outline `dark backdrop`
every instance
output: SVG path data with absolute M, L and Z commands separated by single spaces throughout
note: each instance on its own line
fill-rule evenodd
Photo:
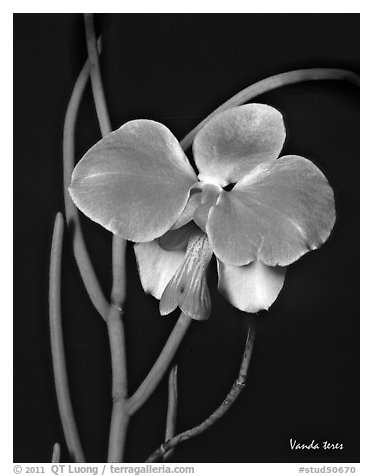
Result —
M 271 104 L 284 114 L 288 133 L 284 153 L 303 155 L 313 160 L 325 173 L 336 193 L 337 222 L 330 239 L 320 250 L 308 254 L 289 268 L 284 289 L 270 311 L 257 315 L 257 339 L 247 387 L 232 409 L 212 430 L 178 447 L 171 461 L 190 462 L 357 462 L 359 458 L 359 98 L 357 88 L 341 82 L 322 82 L 290 86 L 261 96 L 255 101 Z M 272 74 L 303 67 L 339 67 L 359 70 L 359 16 L 355 14 L 175 14 L 129 15 L 109 14 L 96 17 L 98 31 L 103 31 L 102 71 L 113 128 L 134 118 L 150 118 L 165 123 L 180 139 L 215 107 L 241 89 Z M 49 253 L 54 214 L 63 208 L 62 161 L 61 144 L 64 115 L 73 85 L 86 56 L 83 17 L 75 14 L 16 14 L 14 20 L 14 348 L 14 461 L 19 462 L 49 462 L 52 443 L 64 441 L 54 391 L 48 331 L 47 295 Z M 63 319 L 71 389 L 81 435 L 88 459 L 93 462 L 104 461 L 110 411 L 110 370 L 106 327 L 91 305 L 80 280 L 67 240 L 64 246 L 63 277 Z M 210 278 L 213 309 L 209 322 L 194 323 L 178 354 L 180 397 L 178 427 L 181 431 L 200 422 L 223 400 L 237 373 L 249 319 L 245 314 L 232 308 L 216 291 L 216 273 L 213 265 Z M 158 301 L 142 293 L 131 245 L 128 249 L 129 278 L 126 311 L 131 390 L 135 389 L 158 354 L 178 314 L 163 318 L 158 315 Z M 165 381 L 131 423 L 126 460 L 140 463 L 161 443 L 166 406 Z M 85 234 L 98 275 L 107 294 L 110 289 L 110 234 L 84 218 Z M 77 133 L 77 152 L 79 156 L 100 138 L 89 88 L 81 109 Z M 312 440 L 344 443 L 343 451 L 290 451 L 289 438 L 308 443 Z M 64 444 L 63 461 L 69 460 Z

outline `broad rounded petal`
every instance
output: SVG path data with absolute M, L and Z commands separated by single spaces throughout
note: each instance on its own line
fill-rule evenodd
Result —
M 327 240 L 335 221 L 335 209 L 333 192 L 322 172 L 309 160 L 298 156 L 285 156 L 268 166 L 261 166 L 243 179 L 229 192 L 222 193 L 209 215 L 206 228 L 212 248 L 219 259 L 228 264 L 239 266 L 258 260 L 270 266 L 285 266 L 295 261 L 308 251 L 317 248 Z
M 219 278 L 218 285 L 219 290 L 233 306 L 243 311 L 250 313 L 255 313 L 261 310 L 268 310 L 276 299 L 283 286 L 285 278 L 286 267 L 269 267 L 258 261 L 255 261 L 247 265 L 239 267 L 224 264 L 224 263 L 218 260 L 218 274 Z
M 150 120 L 135 120 L 127 123 L 101 140 L 87 152 L 74 169 L 69 190 L 73 201 L 81 211 L 113 233 L 126 239 L 139 242 L 149 241 L 165 233 L 175 222 L 187 203 L 190 189 L 197 180 L 196 176 L 177 140 L 164 125 Z
M 224 186 L 230 183 L 234 183 L 247 174 L 259 164 L 276 159 L 280 154 L 285 138 L 285 129 L 281 113 L 271 106 L 260 104 L 249 104 L 230 109 L 214 116 L 197 134 L 193 143 L 193 149 L 196 164 L 200 172 L 199 177 L 201 181 L 209 182 Z
M 145 292 L 152 294 L 155 298 L 160 299 L 167 285 L 182 263 L 186 252 L 180 250 L 174 251 L 166 251 L 160 247 L 157 239 L 147 243 L 141 243 L 135 244 L 134 248 L 141 282 Z

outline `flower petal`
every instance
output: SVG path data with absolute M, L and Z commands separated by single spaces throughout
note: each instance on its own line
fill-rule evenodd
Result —
M 212 248 L 219 259 L 228 264 L 239 266 L 258 260 L 270 266 L 285 266 L 295 261 L 308 251 L 317 248 L 328 238 L 335 221 L 335 212 L 333 192 L 322 172 L 309 160 L 298 156 L 285 156 L 271 164 L 259 167 L 241 181 L 229 192 L 222 193 L 209 215 L 206 228 Z
M 160 299 L 165 288 L 183 261 L 186 252 L 181 250 L 171 251 L 166 251 L 160 247 L 157 239 L 150 242 L 135 244 L 134 248 L 141 282 L 145 292 L 152 294 L 155 298 Z
M 285 129 L 281 113 L 271 106 L 260 104 L 249 104 L 230 109 L 214 116 L 197 134 L 193 143 L 193 149 L 196 164 L 200 172 L 199 177 L 201 181 L 209 182 L 224 186 L 230 183 L 234 183 L 261 163 L 276 159 L 280 154 L 285 138 Z
M 113 233 L 129 240 L 141 242 L 148 241 L 160 236 L 174 224 L 186 205 L 190 190 L 197 178 L 177 140 L 164 125 L 150 120 L 135 120 L 127 123 L 101 140 L 89 150 L 75 167 L 69 191 L 74 202 L 81 211 Z
M 238 267 L 225 264 L 217 259 L 219 280 L 218 283 L 218 289 L 234 307 L 249 313 L 254 313 L 263 310 L 267 310 L 274 302 L 283 286 L 287 267 L 270 267 L 265 265 L 259 261 L 255 261 L 247 265 Z

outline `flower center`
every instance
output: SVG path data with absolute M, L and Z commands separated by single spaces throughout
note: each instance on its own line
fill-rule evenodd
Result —
M 212 251 L 206 234 L 201 232 L 196 232 L 189 239 L 185 256 L 183 262 L 178 269 L 166 287 L 162 295 L 160 302 L 160 312 L 162 316 L 168 314 L 178 307 L 186 314 L 193 319 L 200 320 L 204 320 L 209 317 L 211 306 L 210 296 L 206 279 L 206 272 L 212 256 Z
M 196 209 L 194 213 L 193 218 L 196 224 L 204 231 L 206 230 L 206 224 L 209 212 L 211 208 L 215 205 L 220 194 L 223 189 L 219 186 L 208 183 L 203 183 L 202 188 L 200 200 L 200 205 Z

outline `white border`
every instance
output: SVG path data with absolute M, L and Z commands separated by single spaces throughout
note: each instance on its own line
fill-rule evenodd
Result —
M 372 166 L 373 156 L 371 143 L 373 122 L 372 115 L 372 96 L 371 91 L 373 79 L 372 63 L 373 27 L 371 11 L 365 5 L 369 2 L 349 1 L 313 1 L 311 5 L 303 5 L 298 2 L 258 2 L 259 9 L 251 2 L 230 1 L 219 9 L 216 3 L 192 0 L 188 2 L 135 1 L 132 6 L 127 2 L 120 3 L 129 12 L 245 12 L 251 13 L 268 12 L 280 13 L 293 12 L 311 13 L 344 12 L 361 12 L 362 38 L 362 72 L 361 183 L 361 311 L 361 416 L 361 469 L 356 473 L 365 476 L 373 474 L 372 450 L 373 434 L 373 354 L 373 319 L 372 304 L 369 299 L 372 295 L 372 267 L 373 217 L 372 207 L 373 173 Z M 1 438 L 0 442 L 1 456 L 0 467 L 6 464 L 8 470 L 12 458 L 12 398 L 13 378 L 11 362 L 12 358 L 12 280 L 13 231 L 12 216 L 12 124 L 13 120 L 12 111 L 13 82 L 12 71 L 12 12 L 72 12 L 91 11 L 102 12 L 102 2 L 64 2 L 60 5 L 50 2 L 28 2 L 13 2 L 11 9 L 4 5 L 1 12 L 1 47 L 2 71 L 1 75 L 2 133 L 2 155 L 1 159 L 2 181 L 0 190 L 1 220 L 1 288 L 2 293 L 1 342 L 0 376 L 2 385 L 1 400 Z M 255 476 L 263 474 L 289 475 L 297 473 L 292 469 L 301 465 L 273 464 L 269 467 L 265 465 L 240 464 L 235 466 L 235 472 L 249 474 Z M 211 463 L 211 471 L 217 474 L 227 470 L 223 465 L 216 466 Z M 351 167 L 356 166 L 359 157 L 351 157 Z M 112 8 L 105 2 L 108 11 L 117 11 L 118 3 Z M 277 11 L 281 4 L 281 12 Z M 203 475 L 203 471 L 195 473 Z
M 366 9 L 366 2 L 358 0 L 353 2 L 346 0 L 335 1 L 331 0 L 315 0 L 311 2 L 303 2 L 286 0 L 280 1 L 254 1 L 232 0 L 221 2 L 210 0 L 139 0 L 135 2 L 86 1 L 74 2 L 70 1 L 62 2 L 40 2 L 23 0 L 12 3 L 11 11 L 18 13 L 76 13 L 87 12 L 106 13 L 110 12 L 123 13 L 140 13 L 144 12 L 155 13 L 203 13 L 207 12 L 226 13 L 240 12 L 244 13 L 358 13 Z

